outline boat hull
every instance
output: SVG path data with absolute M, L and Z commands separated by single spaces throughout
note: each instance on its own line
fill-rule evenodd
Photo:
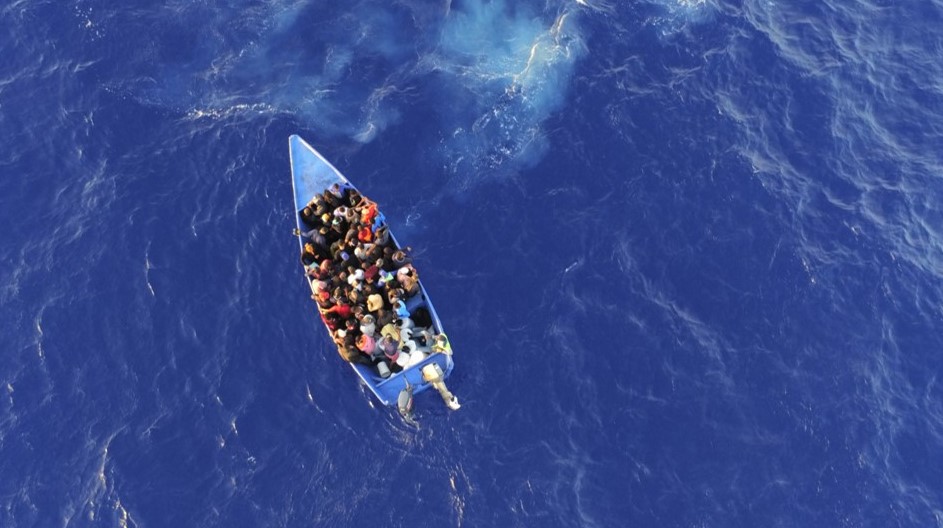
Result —
M 289 141 L 296 224 L 299 230 L 303 228 L 299 213 L 315 194 L 322 193 L 336 183 L 357 189 L 347 178 L 311 146 L 297 135 L 291 135 Z M 428 390 L 433 385 L 423 379 L 422 368 L 430 364 L 437 364 L 443 373 L 443 379 L 448 377 L 454 368 L 454 363 L 451 355 L 434 353 L 424 360 L 384 379 L 377 375 L 371 367 L 353 363 L 348 363 L 361 380 L 383 405 L 395 405 L 400 392 L 410 386 L 415 394 Z M 434 333 L 443 333 L 442 324 L 421 280 L 419 299 L 411 299 L 407 305 L 423 305 L 432 317 Z M 302 275 L 313 292 L 314 285 L 302 267 Z M 391 232 L 391 238 L 396 246 L 400 246 Z M 303 243 L 302 237 L 298 236 L 299 248 Z

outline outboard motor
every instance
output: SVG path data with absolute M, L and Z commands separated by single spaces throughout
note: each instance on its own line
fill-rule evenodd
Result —
M 406 387 L 402 390 L 400 392 L 397 399 L 397 407 L 400 414 L 406 422 L 412 425 L 417 425 L 413 415 L 413 388 L 407 380 L 406 383 Z

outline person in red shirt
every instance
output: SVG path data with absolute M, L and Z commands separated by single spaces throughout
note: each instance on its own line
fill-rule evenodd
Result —
M 340 303 L 328 309 L 324 310 L 323 314 L 328 314 L 332 313 L 337 315 L 340 319 L 349 319 L 352 314 L 352 308 L 346 304 Z

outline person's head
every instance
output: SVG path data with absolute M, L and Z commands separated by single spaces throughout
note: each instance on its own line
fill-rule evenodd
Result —
M 303 215 L 307 217 L 312 215 L 312 210 L 310 206 L 306 206 L 303 210 Z

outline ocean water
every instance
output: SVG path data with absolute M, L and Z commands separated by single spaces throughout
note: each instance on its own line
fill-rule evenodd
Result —
M 448 526 L 479 527 L 942 527 L 943 518 L 943 4 L 939 0 L 745 1 L 486 0 L 147 2 L 8 0 L 0 5 L 0 418 L 0 527 L 193 527 Z M 311 142 L 382 206 L 399 239 L 410 246 L 456 350 L 456 369 L 449 382 L 464 408 L 450 413 L 433 392 L 417 398 L 418 429 L 376 403 L 334 352 L 298 272 L 287 145 L 292 132 Z

